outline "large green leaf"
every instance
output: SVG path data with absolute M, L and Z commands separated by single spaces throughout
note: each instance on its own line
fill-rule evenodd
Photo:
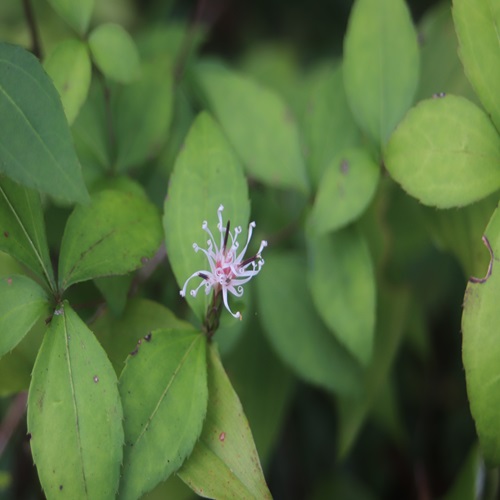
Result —
M 88 27 L 91 17 L 94 5 L 94 0 L 80 0 L 76 1 L 72 0 L 49 0 L 49 2 L 62 18 L 74 29 L 81 35 L 85 33 Z
M 497 425 L 500 405 L 500 365 L 498 361 L 500 354 L 500 311 L 498 307 L 498 298 L 500 294 L 500 275 L 498 268 L 497 259 L 500 254 L 500 211 L 497 207 L 485 232 L 485 241 L 491 249 L 491 260 L 485 276 L 470 279 L 465 293 L 462 323 L 463 342 L 462 347 L 462 355 L 466 376 L 468 399 L 485 461 L 490 465 L 500 465 L 500 427 Z
M 139 55 L 133 39 L 123 27 L 117 24 L 111 23 L 107 23 L 97 26 L 90 34 L 88 40 L 90 50 L 93 58 L 97 66 L 105 76 L 114 81 L 122 83 L 129 83 L 136 79 L 140 73 L 140 68 Z
M 146 260 L 152 257 L 160 245 L 162 237 L 161 222 L 157 210 L 145 196 L 126 192 L 104 190 L 93 195 L 91 205 L 77 207 L 68 219 L 63 237 L 59 262 L 59 287 L 64 290 L 74 283 L 102 276 L 127 273 L 142 266 Z
M 344 43 L 344 75 L 345 87 L 352 111 L 359 125 L 381 146 L 386 143 L 391 133 L 412 103 L 419 79 L 419 54 L 416 34 L 409 11 L 404 0 L 356 0 L 350 15 L 348 27 Z
M 91 80 L 91 63 L 87 47 L 84 43 L 76 39 L 70 39 L 59 43 L 44 62 L 44 67 L 48 74 L 52 79 L 60 95 L 68 123 L 72 124 L 78 114 L 81 107 L 86 100 Z
M 375 326 L 376 293 L 375 288 L 375 278 L 370 254 L 366 241 L 356 228 L 350 227 L 332 234 L 309 240 L 308 277 L 310 291 L 317 310 L 334 335 L 361 364 L 366 365 L 371 359 Z
M 128 355 L 140 346 L 150 331 L 162 328 L 193 329 L 190 324 L 178 319 L 171 311 L 161 304 L 145 299 L 133 299 L 128 301 L 127 306 L 122 316 L 118 318 L 109 311 L 104 312 L 91 326 L 99 341 L 106 351 L 117 373 L 121 373 Z
M 500 137 L 486 114 L 478 107 L 462 97 L 448 95 L 443 97 L 422 101 L 409 112 L 392 136 L 385 153 L 385 164 L 391 175 L 410 194 L 425 204 L 445 208 L 465 205 L 483 198 L 500 188 Z
M 344 88 L 342 66 L 338 65 L 334 68 L 329 68 L 320 72 L 318 76 L 313 77 L 314 81 L 309 92 L 307 105 L 304 118 L 304 130 L 307 147 L 307 161 L 311 177 L 315 186 L 322 186 L 323 173 L 335 158 L 346 148 L 354 146 L 359 142 L 359 130 L 355 122 L 348 104 Z
M 359 149 L 349 149 L 336 156 L 329 162 L 320 183 L 309 221 L 309 227 L 314 233 L 319 234 L 339 229 L 356 219 L 367 208 L 375 193 L 380 175 L 380 168 L 366 151 Z
M 207 269 L 208 263 L 206 257 L 200 252 L 196 253 L 193 248 L 193 242 L 205 248 L 208 237 L 202 229 L 202 221 L 208 221 L 208 225 L 218 242 L 217 210 L 221 203 L 224 207 L 223 215 L 224 223 L 230 218 L 232 228 L 239 225 L 245 228 L 248 221 L 250 210 L 247 185 L 242 168 L 216 122 L 206 113 L 202 113 L 196 119 L 191 128 L 183 148 L 179 154 L 170 180 L 168 193 L 165 203 L 164 225 L 167 253 L 179 287 L 183 286 L 186 279 L 198 270 Z M 200 294 L 194 299 L 188 293 L 185 297 L 200 319 L 206 311 L 208 296 L 205 301 Z
M 54 276 L 48 247 L 40 195 L 36 192 L 21 186 L 4 177 L 0 179 L 0 249 L 14 257 L 27 266 L 47 283 L 51 289 L 55 290 Z
M 47 498 L 62 496 L 69 498 L 108 499 L 114 497 L 118 486 L 123 442 L 122 411 L 115 373 L 105 353 L 91 332 L 68 304 L 64 302 L 55 312 L 34 366 L 28 399 L 28 430 L 31 436 L 30 445 L 40 480 Z
M 267 184 L 278 187 L 293 188 L 308 193 L 308 181 L 301 148 L 301 140 L 296 122 L 285 104 L 277 94 L 259 85 L 252 80 L 229 70 L 222 65 L 207 62 L 196 66 L 195 76 L 203 97 L 218 120 L 237 153 L 242 160 L 249 175 Z
M 380 302 L 378 306 L 379 319 L 375 339 L 373 358 L 364 374 L 363 391 L 359 396 L 339 398 L 339 418 L 340 422 L 338 452 L 340 456 L 344 457 L 352 446 L 369 412 L 384 388 L 388 382 L 388 377 L 395 357 L 403 336 L 409 303 L 409 294 L 403 290 L 393 290 L 391 291 L 383 291 L 380 295 Z
M 266 257 L 266 265 L 256 281 L 257 285 L 259 309 L 264 330 L 277 353 L 302 379 L 329 389 L 337 393 L 347 394 L 356 393 L 360 390 L 361 372 L 359 365 L 326 328 L 317 314 L 308 291 L 305 270 L 305 260 L 294 254 L 271 254 Z
M 498 94 L 498 83 L 500 79 L 500 46 L 499 37 L 500 15 L 500 3 L 493 0 L 453 0 L 453 16 L 460 47 L 460 55 L 467 75 L 475 90 L 499 131 L 500 131 L 500 98 Z
M 272 499 L 265 481 L 248 423 L 237 395 L 234 391 L 222 365 L 216 348 L 210 346 L 208 354 L 208 386 L 209 396 L 207 413 L 200 438 L 191 455 L 178 472 L 180 478 L 199 495 L 206 498 L 229 499 Z
M 120 494 L 122 499 L 136 499 L 176 471 L 191 452 L 200 435 L 207 407 L 206 338 L 198 332 L 175 329 L 154 330 L 143 343 L 137 353 L 129 358 L 120 378 L 120 392 L 122 396 L 124 415 L 125 447 Z
M 23 338 L 41 316 L 48 317 L 49 309 L 48 297 L 42 288 L 36 283 L 29 278 L 21 275 L 10 275 L 12 276 L 3 277 L 0 282 L 0 357 L 14 348 Z
M 168 131 L 172 117 L 173 99 L 173 80 L 171 64 L 165 59 L 142 65 L 141 80 L 116 90 L 116 96 L 113 102 L 113 115 L 117 154 L 116 161 L 116 166 L 119 171 L 144 164 L 148 160 L 157 155 L 168 139 Z
M 74 151 L 71 137 L 58 92 L 36 58 L 21 47 L 0 42 L 0 113 L 3 120 L 8 126 L 3 127 L 0 139 L 0 171 L 24 185 L 38 189 L 64 201 L 75 202 L 88 202 L 88 194 L 83 180 L 79 163 Z

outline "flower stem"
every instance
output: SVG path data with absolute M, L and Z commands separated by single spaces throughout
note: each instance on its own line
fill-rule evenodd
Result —
M 203 328 L 208 340 L 210 341 L 217 330 L 219 326 L 222 309 L 222 295 L 219 290 L 215 290 L 212 297 L 212 301 L 207 310 L 205 318 L 203 325 Z
M 42 59 L 42 52 L 41 45 L 35 18 L 31 4 L 30 0 L 23 0 L 23 5 L 26 21 L 28 25 L 29 31 L 31 36 L 32 52 L 38 59 Z

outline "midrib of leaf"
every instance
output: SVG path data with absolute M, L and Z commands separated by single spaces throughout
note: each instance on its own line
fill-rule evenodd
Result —
M 22 222 L 14 207 L 10 201 L 7 195 L 0 185 L 0 191 L 15 218 L 24 234 L 31 248 L 41 267 L 46 279 L 49 286 L 50 291 L 55 292 L 55 283 L 54 283 L 50 273 L 49 273 L 37 248 L 31 238 L 26 228 Z
M 88 499 L 87 482 L 84 464 L 79 420 L 78 407 L 74 383 L 73 374 L 70 357 L 69 340 L 66 312 L 63 307 L 64 323 L 64 336 L 66 356 L 71 392 L 71 396 L 75 418 L 76 432 L 78 445 L 79 461 L 81 464 L 81 470 L 85 493 L 85 495 Z
M 202 335 L 195 335 L 195 337 L 173 373 L 167 385 L 159 399 L 157 404 L 155 408 L 148 419 L 141 432 L 133 444 L 134 448 L 145 433 L 149 427 L 158 410 L 176 378 L 179 372 L 185 363 L 191 351 L 195 345 L 202 337 Z

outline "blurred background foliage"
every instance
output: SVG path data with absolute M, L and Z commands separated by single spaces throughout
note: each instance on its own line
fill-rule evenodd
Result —
M 360 221 L 369 239 L 375 262 L 390 261 L 387 271 L 388 281 L 412 293 L 402 341 L 392 371 L 348 452 L 339 459 L 339 405 L 331 395 L 295 378 L 280 362 L 260 331 L 243 331 L 237 339 L 219 334 L 225 365 L 248 416 L 270 489 L 276 499 L 474 498 L 474 485 L 478 463 L 474 427 L 468 406 L 461 356 L 460 316 L 466 280 L 474 272 L 480 275 L 488 256 L 480 243 L 475 247 L 481 261 L 470 255 L 471 241 L 478 240 L 491 210 L 469 216 L 480 222 L 468 233 L 460 222 L 466 212 L 425 209 L 393 185 L 383 182 L 391 196 L 376 196 L 371 211 Z M 225 0 L 174 1 L 150 0 L 97 0 L 92 25 L 111 20 L 123 25 L 135 38 L 142 53 L 148 53 L 148 29 L 163 22 L 178 22 L 178 36 L 171 30 L 172 42 L 182 48 L 185 32 L 194 23 L 204 26 L 200 39 L 199 54 L 216 55 L 282 94 L 292 109 L 300 116 L 305 104 L 304 87 L 342 54 L 342 45 L 352 0 L 256 0 L 248 3 Z M 27 386 L 30 362 L 41 340 L 34 329 L 13 356 L 0 363 L 3 396 L 0 400 L 0 498 L 43 498 L 29 451 L 24 416 L 25 394 L 10 395 Z M 295 245 L 301 237 L 286 232 L 303 208 L 304 199 L 282 190 L 266 191 L 256 189 L 251 192 L 253 215 L 262 234 L 274 234 L 284 247 Z M 436 13 L 448 11 L 449 1 L 413 0 L 408 3 L 420 34 L 423 54 L 426 40 L 453 28 L 449 17 Z M 30 47 L 31 41 L 21 0 L 1 0 L 0 5 L 0 39 Z M 175 147 L 166 147 L 148 168 L 135 172 L 157 205 L 162 206 L 166 182 L 175 158 Z M 70 32 L 44 0 L 32 0 L 44 55 Z M 148 284 L 148 298 L 180 308 L 176 287 L 163 286 L 173 278 L 166 267 L 156 271 Z M 175 112 L 178 127 L 168 140 L 179 145 L 197 109 L 179 93 Z M 420 97 L 432 95 L 434 65 L 450 63 L 449 76 L 457 69 L 455 58 L 432 60 L 432 54 L 423 59 Z M 49 205 L 46 216 L 50 242 L 59 242 L 68 212 L 64 207 Z M 151 493 L 146 498 L 192 498 L 192 493 L 175 478 Z M 78 287 L 73 303 L 93 302 L 96 290 L 92 282 Z M 383 213 L 388 234 L 378 234 L 383 226 L 372 222 L 377 213 Z M 0 266 L 11 273 L 15 265 L 11 258 L 1 255 Z M 457 91 L 472 97 L 463 78 L 457 78 Z M 440 47 L 444 54 L 453 52 L 453 38 L 449 46 Z M 84 164 L 84 175 L 92 177 L 92 168 Z M 488 207 L 494 207 L 496 200 L 488 200 Z M 78 311 L 85 317 L 85 308 Z

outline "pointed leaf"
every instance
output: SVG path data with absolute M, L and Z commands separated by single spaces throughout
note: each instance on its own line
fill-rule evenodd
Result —
M 208 355 L 208 383 L 209 397 L 207 413 L 200 438 L 189 458 L 178 472 L 179 477 L 199 495 L 208 498 L 228 499 L 232 498 L 245 499 L 272 499 L 271 495 L 267 487 L 248 423 L 237 395 L 234 391 L 221 363 L 216 348 L 210 345 Z
M 94 0 L 80 0 L 76 2 L 72 0 L 49 0 L 49 2 L 62 18 L 74 29 L 81 35 L 85 33 L 88 27 L 91 17 L 94 5 Z
M 21 275 L 13 275 L 4 277 L 0 281 L 0 357 L 14 348 L 23 338 L 41 316 L 47 317 L 49 313 L 49 308 L 48 297 L 42 288 L 36 283 L 29 278 Z
M 140 73 L 140 68 L 139 55 L 133 39 L 123 27 L 117 24 L 111 23 L 104 23 L 95 28 L 89 35 L 88 41 L 92 56 L 97 66 L 105 76 L 114 81 L 122 83 L 129 83 L 136 79 Z
M 0 108 L 3 119 L 9 126 L 3 128 L 0 138 L 0 171 L 22 184 L 50 194 L 58 199 L 70 202 L 88 202 L 88 193 L 83 180 L 79 163 L 74 151 L 71 137 L 58 92 L 36 58 L 20 47 L 0 42 Z
M 381 146 L 386 143 L 391 133 L 412 103 L 419 79 L 419 53 L 416 34 L 409 11 L 404 0 L 356 0 L 350 15 L 348 27 L 344 43 L 344 75 L 345 87 L 352 111 L 359 125 Z
M 60 95 L 68 123 L 72 124 L 78 114 L 80 109 L 87 97 L 91 80 L 91 63 L 88 52 L 87 46 L 81 41 L 74 39 L 70 39 L 59 43 L 44 62 L 44 67 L 48 74 L 52 79 Z
M 134 356 L 129 358 L 120 378 L 120 392 L 122 396 L 124 415 L 125 445 L 120 498 L 135 499 L 150 490 L 177 470 L 191 452 L 200 434 L 207 407 L 206 340 L 204 336 L 193 330 L 162 329 L 153 331 Z
M 51 289 L 55 290 L 54 276 L 48 247 L 40 195 L 36 192 L 21 186 L 4 177 L 0 178 L 0 250 L 4 251 L 14 257 L 27 266 L 47 283 Z
M 470 279 L 465 292 L 462 325 L 463 340 L 462 347 L 462 357 L 465 370 L 469 403 L 484 458 L 489 466 L 500 465 L 500 428 L 496 425 L 500 403 L 500 366 L 498 362 L 500 354 L 500 331 L 498 326 L 500 322 L 500 311 L 498 307 L 498 298 L 500 294 L 500 276 L 497 259 L 500 254 L 500 211 L 497 207 L 486 229 L 484 242 L 490 247 L 491 259 L 485 278 L 479 277 Z
M 208 221 L 208 226 L 217 232 L 217 208 L 222 204 L 224 208 L 223 216 L 231 220 L 231 227 L 240 226 L 246 228 L 250 210 L 247 183 L 241 166 L 216 122 L 206 113 L 202 113 L 196 119 L 191 128 L 183 148 L 179 154 L 170 180 L 163 221 L 166 242 L 167 254 L 179 287 L 182 288 L 186 279 L 198 270 L 206 269 L 208 259 L 200 252 L 196 253 L 193 248 L 193 242 L 205 247 L 207 235 L 202 229 L 203 220 Z M 188 294 L 186 299 L 200 319 L 206 311 L 208 297 L 205 301 L 200 293 L 195 299 Z
M 375 325 L 376 296 L 374 271 L 369 250 L 366 241 L 356 228 L 351 227 L 326 236 L 310 239 L 308 248 L 309 252 L 309 263 L 308 278 L 310 291 L 317 310 L 334 335 L 361 364 L 367 365 L 371 358 Z
M 160 217 L 156 209 L 145 196 L 110 190 L 105 190 L 92 195 L 92 204 L 85 206 L 78 206 L 68 219 L 63 237 L 59 262 L 59 287 L 64 290 L 74 283 L 102 276 L 117 274 L 123 274 L 141 267 L 145 261 L 153 256 L 160 244 L 162 236 Z
M 316 312 L 308 291 L 305 273 L 306 266 L 303 259 L 293 254 L 271 254 L 266 257 L 266 264 L 257 281 L 258 303 L 264 330 L 277 353 L 283 360 L 302 379 L 342 394 L 350 394 L 360 391 L 361 371 L 357 363 L 325 327 Z
M 338 229 L 357 219 L 366 208 L 374 196 L 380 176 L 380 169 L 367 152 L 360 149 L 350 149 L 344 151 L 333 159 L 328 165 L 321 180 L 313 207 L 309 224 L 312 231 L 318 235 Z
M 422 101 L 409 112 L 392 136 L 385 153 L 385 164 L 391 175 L 410 194 L 425 204 L 445 208 L 465 205 L 485 197 L 500 188 L 500 137 L 487 116 L 481 109 L 462 97 L 448 95 L 444 97 Z
M 28 400 L 28 427 L 31 437 L 30 445 L 41 483 L 48 499 L 57 497 L 98 499 L 113 498 L 117 490 L 123 443 L 122 412 L 115 373 L 105 353 L 91 332 L 66 302 L 56 310 L 38 355 L 33 371 Z
M 498 82 L 500 78 L 500 45 L 499 40 L 500 6 L 498 2 L 490 0 L 453 0 L 453 17 L 456 31 L 459 41 L 461 59 L 468 77 L 485 108 L 491 117 L 497 128 L 500 132 L 500 98 L 498 94 Z
M 223 66 L 213 63 L 203 63 L 196 67 L 196 78 L 204 98 L 218 120 L 232 145 L 244 164 L 248 174 L 269 185 L 296 189 L 307 194 L 309 187 L 301 147 L 301 140 L 296 122 L 284 103 L 278 95 L 248 78 L 231 71 Z

